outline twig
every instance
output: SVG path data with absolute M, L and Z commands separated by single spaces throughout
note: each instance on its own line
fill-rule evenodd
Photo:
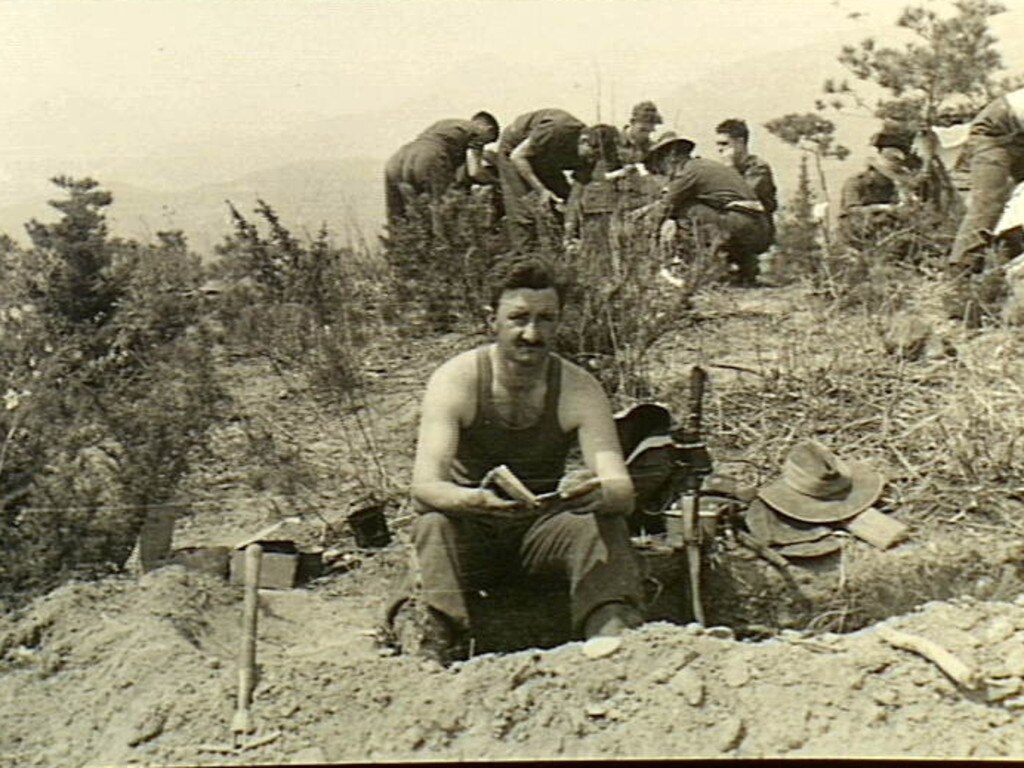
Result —
M 887 440 L 886 445 L 893 453 L 906 470 L 914 477 L 921 477 L 922 473 L 908 461 L 903 453 L 891 440 Z
M 245 751 L 258 748 L 272 743 L 278 739 L 281 735 L 281 731 L 273 731 L 263 736 L 244 743 L 239 748 L 240 751 Z
M 21 415 L 21 411 L 15 413 L 11 421 L 11 425 L 4 439 L 3 445 L 0 448 L 0 472 L 2 472 L 6 459 L 7 452 L 9 444 L 19 426 L 19 418 Z
M 862 427 L 870 425 L 877 421 L 879 417 L 875 416 L 870 416 L 868 417 L 852 421 L 839 427 L 833 434 L 837 437 L 844 432 L 853 430 L 859 427 Z
M 824 624 L 826 619 L 830 619 L 833 617 L 838 617 L 838 622 L 837 627 L 841 628 L 844 623 L 846 618 L 849 614 L 849 608 L 845 605 L 844 607 L 826 611 L 814 617 L 808 624 L 806 629 L 809 631 L 816 631 Z
M 955 523 L 951 520 L 943 520 L 939 519 L 938 523 L 955 524 L 961 529 L 966 528 L 971 528 L 983 531 L 990 531 L 1005 534 L 1008 528 L 1015 530 L 1021 530 L 1014 526 L 1003 525 L 1003 526 L 983 524 L 970 520 L 959 520 Z
M 223 745 L 202 743 L 195 746 L 199 752 L 208 752 L 220 754 L 237 754 L 240 750 L 228 745 Z
M 943 647 L 928 639 L 896 630 L 881 624 L 877 629 L 880 638 L 894 647 L 916 653 L 939 667 L 946 675 L 963 688 L 976 691 L 980 684 L 980 676 L 977 669 L 965 663 Z
M 846 564 L 847 550 L 846 541 L 843 541 L 840 548 L 838 585 L 838 591 L 843 592 L 846 586 L 847 576 Z
M 708 367 L 720 368 L 725 369 L 734 370 L 759 376 L 763 378 L 767 375 L 764 372 L 745 366 L 727 363 L 707 363 Z
M 771 564 L 775 566 L 785 573 L 788 573 L 789 564 L 781 555 L 775 552 L 751 535 L 739 529 L 736 533 L 738 541 L 753 551 Z
M 846 649 L 829 646 L 809 638 L 795 638 L 783 636 L 781 638 L 783 641 L 793 645 L 805 647 L 809 650 L 824 653 L 839 653 Z

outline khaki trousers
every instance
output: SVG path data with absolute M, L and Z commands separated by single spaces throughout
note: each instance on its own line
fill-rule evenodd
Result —
M 557 512 L 522 521 L 456 518 L 437 512 L 426 512 L 419 516 L 413 525 L 413 542 L 419 566 L 422 596 L 427 605 L 448 616 L 463 630 L 470 629 L 470 614 L 467 598 L 468 592 L 490 587 L 509 578 L 521 580 L 534 576 L 562 575 L 568 583 L 573 627 L 578 634 L 590 612 L 603 604 L 621 601 L 639 609 L 642 601 L 642 587 L 639 561 L 631 546 L 626 518 L 615 516 L 575 515 L 568 512 Z

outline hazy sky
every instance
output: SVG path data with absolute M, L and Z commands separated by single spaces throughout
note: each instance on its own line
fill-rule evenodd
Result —
M 703 69 L 755 54 L 796 46 L 829 37 L 844 41 L 891 25 L 900 4 L 885 0 L 397 0 L 310 2 L 303 0 L 0 0 L 0 66 L 5 119 L 38 114 L 46 103 L 59 112 L 59 101 L 95 100 L 136 118 L 148 116 L 153 140 L 188 133 L 197 123 L 235 125 L 242 129 L 303 118 L 375 110 L 412 98 L 442 74 L 463 72 L 472 81 L 475 58 L 504 62 L 507 79 L 489 77 L 490 98 L 500 103 L 503 89 L 522 72 L 544 72 L 549 78 L 533 84 L 538 92 L 576 90 L 589 106 L 594 101 L 595 71 L 601 71 L 606 106 L 614 88 L 619 101 L 666 83 L 689 80 Z M 996 19 L 1005 44 L 1010 21 L 1019 32 L 1023 0 L 1009 0 L 1014 11 Z M 939 9 L 949 4 L 926 0 Z
M 100 100 L 117 107 L 174 119 L 165 131 L 198 119 L 248 123 L 255 118 L 286 119 L 293 116 L 374 110 L 411 97 L 440 74 L 458 66 L 471 78 L 475 59 L 493 58 L 506 62 L 508 79 L 516 79 L 518 67 L 550 74 L 548 83 L 535 83 L 539 91 L 552 84 L 585 83 L 591 99 L 595 68 L 609 88 L 616 83 L 620 92 L 642 91 L 652 83 L 688 79 L 700 69 L 752 54 L 781 49 L 873 22 L 892 22 L 892 3 L 881 0 L 784 0 L 418 0 L 307 2 L 300 0 L 151 0 L 130 2 L 111 0 L 2 0 L 0 6 L 4 108 L 15 114 L 33 110 L 41 101 L 73 95 Z M 866 16 L 850 20 L 847 8 L 868 11 Z M 498 99 L 505 82 L 490 82 Z
M 877 31 L 890 35 L 900 4 L 887 0 L 349 0 L 318 2 L 297 0 L 0 0 L 0 185 L 36 158 L 142 153 L 204 135 L 254 135 L 283 130 L 307 120 L 387 110 L 428 97 L 434 101 L 439 118 L 486 106 L 504 119 L 539 106 L 562 106 L 589 120 L 596 116 L 598 78 L 604 117 L 618 123 L 638 97 L 658 97 L 712 69 L 755 56 L 823 42 L 833 51 Z M 1002 0 L 1011 10 L 993 23 L 1010 68 L 1024 69 L 1024 0 Z M 383 127 L 392 134 L 415 135 L 421 124 Z M 943 11 L 950 7 L 944 0 L 921 0 Z M 794 112 L 811 108 L 792 104 Z

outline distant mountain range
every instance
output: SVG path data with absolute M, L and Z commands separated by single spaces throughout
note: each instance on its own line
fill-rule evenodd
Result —
M 383 195 L 380 161 L 365 158 L 297 162 L 247 174 L 236 179 L 177 190 L 162 191 L 101 179 L 101 186 L 113 194 L 114 202 L 108 210 L 107 218 L 113 233 L 147 242 L 159 231 L 180 229 L 185 233 L 192 248 L 202 254 L 210 254 L 231 230 L 228 201 L 244 216 L 252 213 L 258 199 L 265 200 L 277 211 L 285 225 L 297 236 L 314 236 L 325 223 L 336 241 L 345 242 L 373 237 L 383 218 Z M 24 223 L 32 219 L 53 220 L 57 214 L 42 201 L 0 207 L 0 231 L 24 241 Z
M 246 217 L 253 212 L 258 199 L 268 202 L 280 216 L 285 226 L 297 236 L 314 236 L 324 224 L 340 242 L 354 241 L 364 237 L 371 238 L 383 219 L 383 192 L 380 160 L 366 158 L 350 158 L 338 160 L 302 161 L 254 172 L 229 181 L 207 184 L 174 192 L 128 191 L 116 185 L 109 186 L 116 198 L 109 217 L 112 229 L 146 240 L 158 230 L 180 229 L 185 232 L 192 247 L 200 253 L 210 253 L 231 229 L 228 201 Z

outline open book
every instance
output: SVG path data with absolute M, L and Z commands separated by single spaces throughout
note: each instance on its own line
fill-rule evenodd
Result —
M 596 477 L 584 482 L 564 492 L 557 490 L 542 494 L 535 494 L 520 480 L 508 466 L 503 464 L 493 468 L 484 477 L 481 482 L 481 487 L 493 487 L 501 490 L 510 498 L 524 503 L 534 509 L 548 507 L 561 500 L 581 495 L 600 485 L 600 481 Z

